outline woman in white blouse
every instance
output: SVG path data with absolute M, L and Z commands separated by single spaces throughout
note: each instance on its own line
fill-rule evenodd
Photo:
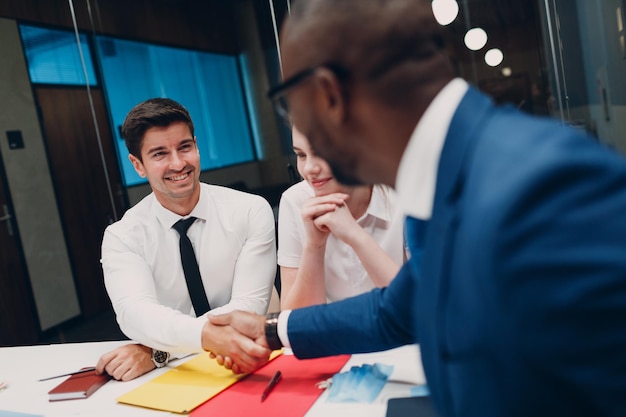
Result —
M 394 278 L 405 259 L 402 218 L 394 208 L 395 193 L 385 185 L 349 187 L 338 183 L 326 161 L 315 155 L 304 135 L 293 127 L 293 148 L 297 158 L 297 168 L 303 180 L 284 191 L 280 203 L 278 221 L 278 262 L 281 274 L 281 309 L 289 309 L 334 301 L 360 294 L 376 287 L 385 287 Z

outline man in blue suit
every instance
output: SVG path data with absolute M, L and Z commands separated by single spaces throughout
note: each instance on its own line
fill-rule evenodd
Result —
M 316 152 L 330 163 L 337 178 L 347 183 L 384 183 L 395 187 L 407 218 L 408 238 L 412 256 L 389 287 L 335 303 L 295 310 L 264 317 L 239 312 L 210 319 L 216 324 L 230 325 L 272 349 L 288 344 L 299 358 L 382 350 L 409 343 L 420 343 L 424 369 L 435 406 L 441 416 L 533 417 L 548 416 L 626 416 L 626 161 L 591 138 L 556 121 L 528 116 L 510 108 L 497 108 L 490 99 L 454 75 L 428 0 L 308 0 L 295 2 L 281 34 L 284 82 L 271 92 L 272 97 L 286 105 L 294 123 L 308 137 Z M 256 355 L 261 362 L 269 352 L 233 352 L 224 352 L 227 366 L 236 366 L 241 355 Z

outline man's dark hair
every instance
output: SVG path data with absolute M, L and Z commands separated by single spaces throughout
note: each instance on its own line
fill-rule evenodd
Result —
M 136 105 L 127 115 L 121 129 L 121 135 L 124 139 L 129 153 L 136 157 L 141 161 L 141 148 L 145 132 L 152 127 L 166 127 L 174 123 L 181 122 L 185 122 L 194 138 L 194 128 L 192 120 L 186 108 L 179 103 L 171 99 L 165 98 L 151 98 Z

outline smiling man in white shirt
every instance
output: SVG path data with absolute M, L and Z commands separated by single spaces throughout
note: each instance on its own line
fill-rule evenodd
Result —
M 220 343 L 250 345 L 250 341 L 225 328 L 211 325 L 204 314 L 196 314 L 186 282 L 179 249 L 179 234 L 172 226 L 181 219 L 196 217 L 187 232 L 195 254 L 211 314 L 242 310 L 264 314 L 268 307 L 276 269 L 275 226 L 272 208 L 262 197 L 200 182 L 200 158 L 191 117 L 182 105 L 170 99 L 154 98 L 140 103 L 129 112 L 122 127 L 122 133 L 129 151 L 129 158 L 138 174 L 148 180 L 153 192 L 125 213 L 122 219 L 105 229 L 102 247 L 102 262 L 105 284 L 121 329 L 133 342 L 103 355 L 97 365 L 97 372 L 106 372 L 118 380 L 130 380 L 166 363 L 171 355 L 220 349 Z M 239 360 L 246 361 L 244 349 Z

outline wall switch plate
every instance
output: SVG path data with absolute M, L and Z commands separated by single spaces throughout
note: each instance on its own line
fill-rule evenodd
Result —
M 11 149 L 22 149 L 24 148 L 24 144 L 22 135 L 21 131 L 17 130 L 13 131 L 6 131 L 9 147 Z

